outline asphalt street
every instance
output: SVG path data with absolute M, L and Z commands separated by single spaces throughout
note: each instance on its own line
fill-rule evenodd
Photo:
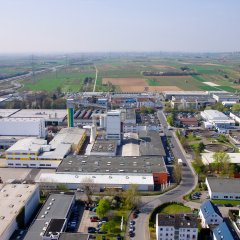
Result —
M 194 172 L 190 163 L 186 156 L 184 151 L 175 134 L 174 130 L 168 130 L 167 125 L 168 127 L 164 113 L 161 111 L 158 112 L 158 117 L 163 128 L 165 135 L 171 137 L 171 142 L 173 146 L 172 150 L 174 155 L 176 159 L 181 159 L 187 165 L 182 167 L 182 181 L 177 187 L 170 191 L 158 196 L 144 197 L 142 199 L 142 205 L 140 208 L 141 212 L 136 220 L 136 224 L 135 237 L 131 239 L 142 240 L 150 240 L 149 228 L 148 227 L 149 216 L 153 209 L 165 202 L 174 201 L 183 201 L 182 197 L 191 191 L 195 186 L 197 182 L 197 177 Z

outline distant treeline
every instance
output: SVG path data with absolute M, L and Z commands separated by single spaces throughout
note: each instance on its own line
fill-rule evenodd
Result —
M 192 72 L 171 72 L 173 71 L 169 72 L 157 72 L 149 71 L 146 71 L 142 72 L 142 75 L 145 76 L 186 76 L 195 75 L 199 75 L 198 73 L 194 72 L 190 71 Z
M 4 80 L 10 78 L 21 76 L 30 73 L 27 71 L 23 71 L 25 72 L 21 72 L 12 74 L 5 75 L 7 74 L 0 74 L 0 80 Z

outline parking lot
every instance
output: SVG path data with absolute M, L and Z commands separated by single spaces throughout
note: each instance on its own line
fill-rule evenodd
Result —
M 83 232 L 87 233 L 88 232 L 88 228 L 90 227 L 97 228 L 98 222 L 91 222 L 90 217 L 95 216 L 96 216 L 96 213 L 92 212 L 89 210 L 84 210 L 81 222 L 78 229 L 78 232 Z
M 80 224 L 82 221 L 84 210 L 84 204 L 80 202 L 77 201 L 75 204 L 75 206 L 73 208 L 67 224 L 67 228 L 66 231 L 69 232 L 78 232 L 78 231 Z

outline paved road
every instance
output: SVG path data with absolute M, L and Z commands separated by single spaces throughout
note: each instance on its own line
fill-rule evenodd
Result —
M 174 130 L 167 130 L 168 123 L 167 125 L 166 119 L 162 111 L 158 111 L 158 117 L 164 129 L 165 134 L 172 137 L 171 141 L 173 145 L 172 151 L 176 159 L 181 158 L 186 165 L 182 167 L 182 180 L 179 186 L 172 190 L 164 194 L 157 196 L 146 197 L 142 198 L 143 205 L 140 209 L 141 212 L 136 220 L 136 230 L 134 239 L 139 240 L 139 239 L 144 240 L 150 240 L 148 225 L 149 215 L 154 208 L 161 204 L 165 202 L 174 201 L 182 201 L 182 197 L 189 192 L 195 187 L 197 181 L 197 177 L 194 173 L 191 165 L 185 154 L 181 145 L 175 135 Z
M 96 72 L 94 85 L 93 90 L 94 93 L 96 89 L 96 85 L 98 76 L 98 70 L 95 64 L 95 68 Z

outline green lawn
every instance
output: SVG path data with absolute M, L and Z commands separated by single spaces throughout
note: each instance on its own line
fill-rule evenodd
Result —
M 184 213 L 188 213 L 192 212 L 191 208 L 189 208 L 189 207 L 176 204 L 172 204 L 168 206 L 166 206 L 166 207 L 162 209 L 160 213 L 167 214 L 171 214 Z
M 240 205 L 240 200 L 210 200 L 215 204 L 232 204 L 233 206 Z

